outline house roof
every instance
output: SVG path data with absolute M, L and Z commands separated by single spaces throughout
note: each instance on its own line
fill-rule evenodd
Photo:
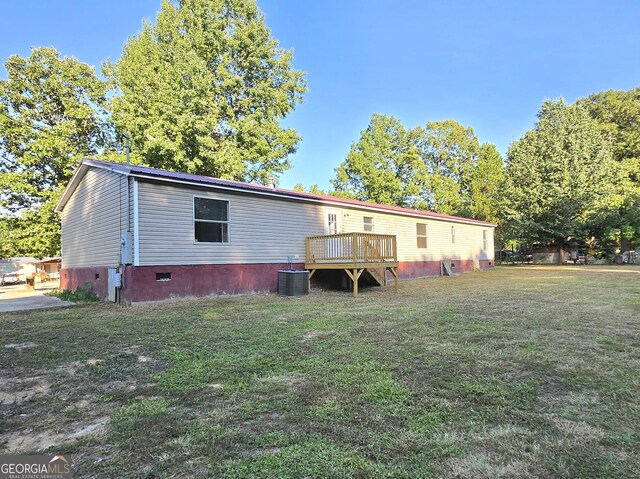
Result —
M 36 263 L 38 264 L 61 263 L 61 257 L 45 257 L 41 259 L 35 262 Z
M 38 260 L 38 259 L 33 257 L 13 257 L 9 258 L 0 260 L 0 262 L 5 263 L 29 264 L 39 261 Z
M 92 159 L 83 159 L 69 183 L 54 211 L 61 212 L 83 177 L 90 168 L 106 169 L 115 173 L 136 178 L 164 182 L 198 186 L 244 192 L 249 194 L 264 195 L 300 201 L 319 203 L 337 206 L 342 206 L 393 213 L 407 216 L 424 217 L 422 218 L 495 227 L 495 224 L 483 221 L 438 213 L 367 202 L 325 195 L 321 195 L 242 182 L 221 179 L 212 177 L 175 172 L 142 166 L 124 164 Z

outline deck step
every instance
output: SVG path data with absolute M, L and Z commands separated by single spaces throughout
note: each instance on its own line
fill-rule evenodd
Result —
M 363 274 L 364 277 L 371 283 L 376 285 L 383 286 L 386 284 L 386 276 L 385 269 L 381 268 L 367 268 Z

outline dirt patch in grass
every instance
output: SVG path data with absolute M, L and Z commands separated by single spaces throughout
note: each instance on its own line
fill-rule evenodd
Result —
M 300 338 L 300 343 L 303 344 L 317 340 L 326 338 L 332 336 L 336 332 L 332 331 L 310 330 L 312 331 L 307 331 L 303 334 L 301 340 Z
M 562 417 L 550 416 L 549 419 L 554 426 L 566 434 L 571 437 L 572 442 L 584 444 L 596 442 L 606 437 L 606 433 L 603 429 L 592 426 L 583 421 L 573 421 Z
M 12 378 L 8 378 L 0 376 L 0 405 L 20 405 L 37 395 L 47 394 L 51 387 L 51 384 L 47 378 L 41 376 L 29 377 L 22 379 Z
M 77 422 L 70 425 L 65 432 L 60 432 L 53 430 L 35 431 L 31 429 L 27 429 L 10 433 L 6 439 L 5 450 L 11 454 L 22 453 L 32 451 L 44 451 L 55 446 L 60 446 L 66 443 L 75 441 L 92 434 L 96 435 L 103 433 L 106 429 L 109 422 L 109 417 L 102 417 L 91 423 Z
M 14 454 L 32 451 L 44 451 L 53 446 L 58 445 L 64 442 L 66 436 L 62 434 L 57 434 L 52 431 L 46 431 L 38 432 L 31 430 L 24 430 L 10 433 L 5 439 L 5 452 Z

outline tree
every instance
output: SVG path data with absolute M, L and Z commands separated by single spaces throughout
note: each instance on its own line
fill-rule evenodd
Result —
M 8 213 L 1 220 L 3 228 L 11 232 L 12 254 L 41 256 L 59 254 L 59 220 L 53 209 L 75 168 L 83 157 L 97 155 L 109 141 L 109 130 L 104 109 L 107 85 L 96 77 L 93 67 L 68 57 L 62 57 L 54 48 L 34 48 L 28 59 L 12 55 L 5 64 L 7 79 L 0 82 L 0 209 Z
M 563 100 L 554 101 L 548 100 L 543 103 L 535 127 L 510 146 L 508 153 L 508 165 L 507 169 L 509 184 L 507 191 L 514 229 L 521 239 L 556 244 L 562 261 L 563 244 L 569 239 L 585 237 L 605 220 L 617 200 L 616 189 L 619 182 L 619 173 L 612 158 L 608 141 L 602 137 L 597 123 L 580 107 L 566 104 Z
M 614 250 L 619 247 L 624 251 L 632 248 L 640 243 L 640 216 L 638 212 L 640 193 L 640 88 L 635 88 L 627 91 L 610 90 L 591 95 L 587 98 L 578 100 L 577 104 L 585 109 L 598 124 L 605 139 L 610 143 L 614 159 L 619 162 L 624 180 L 621 184 L 619 194 L 624 198 L 620 210 L 610 216 L 610 220 L 596 233 L 598 241 L 607 249 Z
M 313 194 L 322 195 L 326 195 L 327 193 L 325 192 L 316 184 L 311 185 L 309 188 L 305 188 L 305 186 L 301 183 L 297 183 L 294 187 L 295 192 L 296 191 L 303 192 L 307 192 Z
M 505 180 L 505 168 L 503 159 L 493 144 L 486 143 L 481 145 L 476 163 L 469 175 L 469 203 L 467 209 L 467 215 L 473 218 L 496 223 L 500 222 Z
M 331 183 L 339 195 L 372 202 L 415 208 L 421 208 L 425 206 L 422 196 L 422 186 L 425 180 L 425 171 L 417 150 L 415 131 L 406 130 L 400 121 L 392 116 L 373 114 L 367 129 L 361 132 L 360 140 L 352 145 L 346 159 L 336 170 L 336 177 Z
M 362 200 L 411 208 L 428 209 L 441 213 L 463 215 L 494 221 L 497 216 L 499 196 L 504 175 L 504 167 L 501 157 L 493 145 L 485 144 L 481 148 L 473 129 L 464 127 L 453 120 L 430 122 L 423 128 L 406 129 L 401 122 L 392 116 L 374 114 L 366 130 L 362 131 L 359 141 L 353 144 L 345 160 L 336 170 L 336 176 L 332 183 L 336 191 L 331 194 Z
M 112 119 L 119 131 L 130 133 L 134 152 L 133 160 L 154 167 L 239 180 L 265 182 L 290 167 L 287 157 L 296 150 L 299 137 L 293 129 L 283 129 L 278 122 L 292 111 L 306 90 L 303 73 L 292 68 L 292 52 L 281 49 L 272 37 L 254 0 L 182 0 L 175 2 L 164 0 L 154 24 L 145 23 L 140 34 L 128 40 L 120 59 L 114 63 L 105 62 L 104 72 L 120 94 L 111 100 Z
M 471 176 L 480 146 L 477 138 L 472 128 L 464 127 L 454 120 L 447 120 L 438 122 L 428 122 L 424 129 L 418 128 L 416 133 L 420 136 L 419 145 L 422 161 L 426 167 L 427 173 L 426 203 L 431 210 L 441 213 L 450 214 L 463 214 L 469 210 L 469 200 Z
M 634 187 L 640 187 L 640 88 L 635 88 L 628 91 L 609 90 L 598 93 L 577 101 L 578 105 L 586 109 L 590 116 L 597 121 L 604 138 L 610 142 L 613 156 L 622 166 L 625 177 L 629 179 Z
M 11 222 L 12 218 L 8 216 L 0 217 L 0 238 L 3 238 L 0 242 L 0 259 L 9 258 L 16 255 L 14 254 L 16 250 L 14 243 L 11 236 L 12 228 Z

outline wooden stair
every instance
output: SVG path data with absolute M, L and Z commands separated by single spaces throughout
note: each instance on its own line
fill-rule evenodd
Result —
M 386 276 L 384 268 L 368 268 L 364 270 L 363 276 L 371 283 L 378 286 L 385 286 L 386 282 Z
M 354 233 L 339 233 L 327 235 L 311 236 L 306 238 L 306 250 L 305 269 L 309 270 L 309 280 L 319 270 L 343 270 L 349 279 L 353 288 L 354 297 L 358 295 L 358 281 L 364 274 L 366 283 L 376 285 L 385 285 L 387 269 L 393 276 L 395 288 L 398 289 L 398 272 L 397 245 L 396 236 L 371 233 Z

